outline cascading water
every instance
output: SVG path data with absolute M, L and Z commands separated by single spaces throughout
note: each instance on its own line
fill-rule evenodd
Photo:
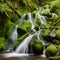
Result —
M 13 32 L 10 36 L 9 39 L 14 43 L 16 40 L 18 36 L 17 29 L 18 25 L 15 25 L 14 31 Z
M 34 35 L 31 35 L 31 34 L 26 38 L 25 38 L 23 42 L 19 45 L 15 52 L 18 53 L 25 53 L 26 50 L 29 43 Z
M 41 30 L 39 26 L 39 30 L 38 31 L 34 31 L 35 23 L 37 18 L 39 18 L 41 22 L 41 24 L 47 24 L 45 17 L 40 14 L 38 13 L 40 12 L 36 13 L 35 18 L 36 19 L 33 19 L 31 13 L 28 13 L 28 16 L 27 14 L 25 14 L 24 14 L 18 22 L 19 23 L 23 22 L 24 20 L 31 22 L 32 25 L 31 30 L 32 28 L 35 33 L 33 34 L 29 34 L 29 36 L 25 38 L 22 42 L 17 48 L 14 53 L 24 53 L 24 54 L 28 52 L 28 46 L 34 35 L 35 37 L 35 34 L 40 41 L 41 40 L 42 43 L 44 46 L 45 44 L 43 40 L 42 41 L 41 38 L 38 36 L 41 35 L 42 28 Z M 11 39 L 13 43 L 16 41 L 18 36 L 17 31 L 17 25 L 16 25 L 13 32 L 10 37 L 10 41 Z M 43 55 L 41 55 L 45 57 L 45 46 L 44 48 Z M 25 19 L 26 17 L 26 15 L 27 15 L 27 19 Z M 33 22 L 33 20 L 34 20 L 34 21 Z
M 45 17 L 39 14 L 39 13 L 36 13 L 36 15 L 35 18 L 39 18 L 41 22 L 41 24 L 44 24 L 45 25 L 47 24 L 47 21 L 46 21 Z M 41 32 L 43 29 L 39 29 L 39 32 L 37 34 L 38 34 L 38 39 L 40 39 L 44 47 L 44 51 L 43 51 L 43 54 L 41 55 L 42 57 L 47 57 L 45 56 L 45 45 L 46 45 L 45 42 L 43 40 L 41 40 L 41 38 L 39 37 L 39 35 L 41 35 Z M 40 32 L 40 33 L 39 33 Z
M 39 14 L 39 13 L 40 12 L 36 13 L 36 18 L 39 18 L 42 24 L 47 24 L 45 17 Z
M 18 25 L 15 25 L 15 27 L 12 33 L 9 38 L 9 39 L 11 42 L 10 46 L 9 44 L 9 49 L 4 52 L 9 52 L 13 51 L 13 45 L 16 40 L 17 40 L 18 36 L 17 29 Z
M 18 22 L 19 23 L 23 22 L 25 19 L 26 14 L 22 15 L 22 16 Z
M 35 34 L 31 35 L 31 34 L 26 38 L 22 41 L 22 42 L 17 48 L 15 52 L 18 53 L 23 53 L 28 52 L 28 45 L 32 39 L 33 36 L 36 35 L 38 36 L 36 37 L 40 40 L 39 34 L 40 36 L 42 29 L 39 29 L 39 31 L 35 31 Z M 40 18 L 42 24 L 46 24 L 47 23 L 44 17 L 45 16 L 40 16 L 39 12 L 38 14 L 37 12 L 35 19 L 38 17 L 39 18 Z M 32 29 L 34 29 L 34 25 L 33 20 L 31 14 L 32 13 L 28 13 L 28 19 L 31 23 L 32 25 Z M 45 56 L 45 49 L 42 56 L 46 57 Z M 45 45 L 44 41 L 42 41 L 42 44 Z
M 28 13 L 28 20 L 31 22 L 32 26 L 32 30 L 34 27 L 34 23 L 32 18 L 31 13 Z

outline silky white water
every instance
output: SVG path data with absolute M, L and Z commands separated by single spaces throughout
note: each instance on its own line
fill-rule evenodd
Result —
M 29 35 L 28 37 L 24 39 L 22 43 L 18 46 L 15 52 L 18 53 L 25 53 L 27 47 L 33 36 L 34 35 Z
M 14 53 L 26 54 L 28 51 L 28 46 L 31 41 L 34 35 L 35 36 L 36 35 L 39 40 L 41 40 L 43 45 L 45 45 L 44 41 L 40 39 L 42 38 L 39 37 L 39 35 L 41 35 L 42 28 L 41 30 L 39 26 L 39 30 L 37 32 L 36 30 L 34 34 L 29 34 L 20 44 L 16 49 Z M 36 13 L 34 21 L 35 20 L 33 23 L 33 20 L 31 13 L 28 13 L 28 18 L 27 16 L 28 20 L 25 20 L 31 22 L 32 25 L 31 30 L 32 28 L 34 32 L 35 28 L 34 30 L 35 25 L 34 22 L 37 21 L 35 19 L 38 18 L 40 19 L 42 25 L 43 24 L 47 24 L 45 17 L 41 15 L 38 13 Z M 10 38 L 14 43 L 16 41 L 18 36 L 17 29 L 17 25 L 16 25 L 14 30 L 10 37 Z M 24 14 L 19 21 L 22 22 L 24 21 L 26 14 Z M 45 49 L 44 49 L 42 57 L 43 55 L 45 58 Z
M 36 13 L 36 18 L 39 18 L 41 22 L 41 24 L 47 24 L 45 17 L 39 14 L 39 13 L 40 12 Z
M 13 43 L 17 40 L 18 36 L 17 29 L 18 25 L 15 25 L 14 31 L 12 33 L 9 38 Z

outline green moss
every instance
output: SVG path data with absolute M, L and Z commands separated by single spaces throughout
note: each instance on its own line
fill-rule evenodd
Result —
M 0 51 L 2 51 L 6 50 L 7 46 L 6 43 L 7 43 L 5 39 L 3 38 L 5 37 L 0 37 Z
M 55 56 L 57 52 L 57 48 L 53 45 L 48 46 L 46 49 L 46 53 L 45 51 L 46 56 L 49 56 L 47 57 L 51 56 Z
M 36 44 L 41 44 L 43 43 L 39 40 L 34 40 L 33 43 Z
M 49 38 L 50 30 L 46 29 L 42 31 L 42 36 L 45 40 L 49 40 Z
M 24 21 L 18 25 L 18 29 L 19 28 L 26 31 L 27 32 L 31 30 L 31 23 L 26 21 Z
M 43 46 L 41 41 L 39 40 L 34 40 L 32 46 L 32 50 L 35 55 L 41 55 L 43 52 Z
M 15 43 L 14 44 L 14 49 L 16 49 L 21 42 L 30 34 L 28 33 L 25 34 L 17 39 Z
M 46 29 L 45 31 L 44 29 L 43 36 L 48 36 L 50 32 L 50 30 Z
M 14 23 L 10 22 L 9 20 L 7 26 L 5 33 L 5 38 L 9 38 L 9 37 L 13 31 L 15 26 Z

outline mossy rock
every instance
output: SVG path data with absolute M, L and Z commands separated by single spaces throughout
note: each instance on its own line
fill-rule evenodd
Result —
M 47 57 L 54 56 L 55 56 L 57 52 L 57 48 L 53 45 L 50 45 L 46 48 L 46 52 L 45 53 Z
M 32 50 L 35 55 L 41 55 L 43 52 L 43 46 L 41 41 L 39 40 L 34 40 L 32 46 Z
M 42 32 L 42 36 L 44 39 L 45 40 L 50 41 L 49 38 L 50 30 L 46 29 L 45 28 Z
M 0 37 L 0 51 L 5 51 L 7 48 L 7 42 L 4 37 Z
M 18 38 L 14 44 L 14 51 L 18 46 L 29 34 L 30 33 L 28 33 L 25 34 Z
M 26 32 L 30 31 L 32 26 L 30 22 L 26 21 L 21 22 L 18 26 L 18 28 L 19 28 L 26 31 Z
M 56 38 L 59 39 L 60 39 L 60 30 L 59 28 L 56 32 Z

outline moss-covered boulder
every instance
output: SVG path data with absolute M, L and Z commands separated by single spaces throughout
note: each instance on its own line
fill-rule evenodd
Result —
M 30 33 L 28 33 L 25 34 L 18 38 L 14 44 L 14 51 L 18 46 L 29 34 Z
M 5 51 L 7 47 L 7 41 L 3 38 L 5 37 L 0 37 L 0 51 Z
M 39 40 L 34 40 L 32 46 L 32 50 L 35 55 L 41 55 L 43 52 L 43 46 L 41 41 Z
M 46 48 L 46 52 L 45 53 L 47 57 L 51 56 L 55 56 L 57 52 L 57 48 L 53 45 L 51 45 Z
M 45 28 L 42 32 L 42 36 L 45 40 L 50 41 L 49 38 L 50 30 L 46 29 Z
M 8 22 L 5 33 L 5 38 L 9 38 L 9 37 L 12 33 L 14 29 L 15 25 L 15 24 L 10 21 L 8 21 Z
M 56 38 L 59 39 L 60 39 L 60 30 L 59 28 L 56 32 Z
M 26 32 L 30 32 L 31 28 L 31 23 L 27 21 L 25 21 L 21 22 L 18 26 L 18 30 L 17 28 L 19 34 L 22 35 L 26 33 Z

